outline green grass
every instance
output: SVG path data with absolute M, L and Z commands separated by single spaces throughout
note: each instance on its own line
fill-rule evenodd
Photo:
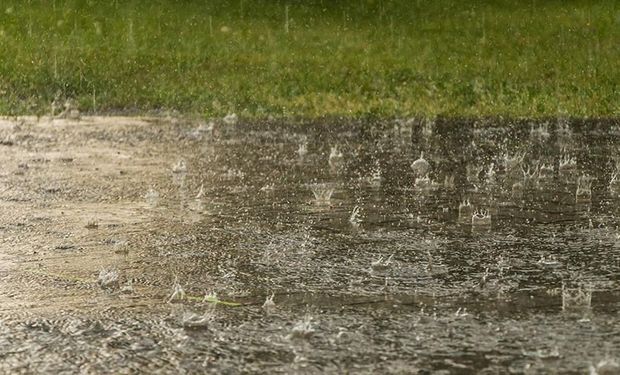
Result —
M 230 112 L 249 117 L 282 116 L 432 116 L 440 114 L 462 116 L 620 116 L 620 1 L 503 0 L 462 2 L 445 0 L 275 1 L 171 1 L 4 0 L 0 9 L 0 113 L 46 113 L 55 95 L 76 98 L 83 111 L 105 113 L 115 111 L 144 112 L 174 109 L 187 113 L 220 116 Z M 286 9 L 290 20 L 286 31 Z

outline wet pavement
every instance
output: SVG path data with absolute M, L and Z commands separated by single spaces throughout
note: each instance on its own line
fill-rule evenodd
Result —
M 195 121 L 170 118 L 87 117 L 79 121 L 22 118 L 0 120 L 0 191 L 2 246 L 0 253 L 0 371 L 8 373 L 136 373 L 242 373 L 618 373 L 620 356 L 620 234 L 616 214 L 620 209 L 620 121 L 555 119 L 544 122 L 490 120 L 395 120 L 284 122 Z

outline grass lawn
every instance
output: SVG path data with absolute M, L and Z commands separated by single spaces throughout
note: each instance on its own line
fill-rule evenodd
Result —
M 0 6 L 0 114 L 47 113 L 55 96 L 77 99 L 82 111 L 105 113 L 114 111 L 145 112 L 171 109 L 208 116 L 221 116 L 232 111 L 246 117 L 287 116 L 432 116 L 437 115 L 534 117 L 563 115 L 608 117 L 620 115 L 620 0 L 584 1 L 536 0 L 455 1 L 441 0 L 280 1 L 240 0 L 231 1 L 139 0 L 4 0 Z

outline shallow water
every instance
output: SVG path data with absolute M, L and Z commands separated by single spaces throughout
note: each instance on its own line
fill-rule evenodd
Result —
M 620 206 L 620 185 L 609 184 L 620 157 L 620 124 L 612 121 L 550 121 L 546 128 L 542 124 L 472 121 L 407 122 L 214 124 L 213 130 L 201 123 L 171 119 L 85 118 L 79 122 L 26 118 L 0 121 L 1 159 L 0 190 L 2 245 L 0 256 L 1 372 L 158 372 L 371 373 L 584 373 L 604 359 L 619 360 L 620 246 L 616 215 Z M 489 213 L 491 222 L 471 220 L 472 212 L 459 216 L 459 204 L 468 201 L 472 209 Z M 430 168 L 429 180 L 423 180 L 410 166 L 422 153 Z M 263 308 L 264 300 L 273 294 L 274 307 Z M 334 145 L 343 157 L 331 156 Z

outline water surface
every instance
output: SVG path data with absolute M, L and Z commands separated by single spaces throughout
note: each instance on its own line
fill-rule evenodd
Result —
M 2 372 L 148 372 L 377 373 L 583 373 L 620 352 L 618 313 L 620 305 L 620 252 L 616 213 L 620 206 L 620 185 L 612 182 L 620 157 L 620 124 L 612 121 L 555 120 L 546 122 L 475 120 L 320 122 L 210 124 L 174 119 L 87 118 L 79 122 L 26 119 L 4 120 L 0 125 L 1 189 L 3 248 L 0 254 Z M 410 166 L 422 155 L 429 165 L 428 181 Z M 472 224 L 472 212 L 487 215 Z M 271 295 L 276 306 L 262 306 Z

